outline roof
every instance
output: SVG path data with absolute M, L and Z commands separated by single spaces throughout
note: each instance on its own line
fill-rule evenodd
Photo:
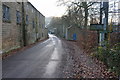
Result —
M 38 9 L 33 6 L 33 4 L 28 1 L 27 3 L 29 4 L 38 12 L 44 17 L 45 17 Z

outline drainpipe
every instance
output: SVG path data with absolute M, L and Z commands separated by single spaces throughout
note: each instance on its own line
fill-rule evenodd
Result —
M 38 21 L 37 23 L 38 17 L 37 19 L 38 15 L 37 17 L 37 11 L 35 12 L 36 24 L 35 28 L 36 32 L 35 30 L 36 34 L 36 43 L 38 40 Z
M 24 2 L 22 2 L 22 32 L 23 44 L 22 46 L 26 46 L 26 35 L 25 22 L 25 13 L 24 6 Z

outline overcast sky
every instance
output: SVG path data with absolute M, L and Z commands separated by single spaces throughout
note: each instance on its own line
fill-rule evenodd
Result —
M 28 0 L 42 13 L 45 17 L 58 16 L 59 17 L 65 13 L 65 7 L 61 6 L 57 6 L 57 1 L 59 0 Z

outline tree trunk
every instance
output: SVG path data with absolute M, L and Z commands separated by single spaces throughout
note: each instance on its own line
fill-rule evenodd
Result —
M 83 2 L 83 4 L 82 2 L 85 14 L 85 19 L 84 24 L 84 28 L 87 29 L 88 17 L 88 9 L 87 2 Z

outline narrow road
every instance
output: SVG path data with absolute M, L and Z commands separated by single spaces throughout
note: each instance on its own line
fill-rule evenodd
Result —
M 109 72 L 104 64 L 99 61 L 95 59 L 92 59 L 91 57 L 84 53 L 82 51 L 74 42 L 63 40 L 60 39 L 55 36 L 51 35 L 49 35 L 50 37 L 49 39 L 41 43 L 39 43 L 32 47 L 26 50 L 18 52 L 18 53 L 3 60 L 2 66 L 3 74 L 3 78 L 112 78 L 116 77 L 114 74 L 114 73 Z
M 66 62 L 65 57 L 66 55 L 62 47 L 62 44 L 60 39 L 55 36 L 51 35 L 50 34 L 50 38 L 47 40 L 43 42 L 38 44 L 31 48 L 21 52 L 19 52 L 16 54 L 12 56 L 7 58 L 8 59 L 3 60 L 3 67 L 2 65 L 3 69 L 2 69 L 3 71 L 3 78 L 59 78 L 63 77 L 63 70 L 65 66 Z

